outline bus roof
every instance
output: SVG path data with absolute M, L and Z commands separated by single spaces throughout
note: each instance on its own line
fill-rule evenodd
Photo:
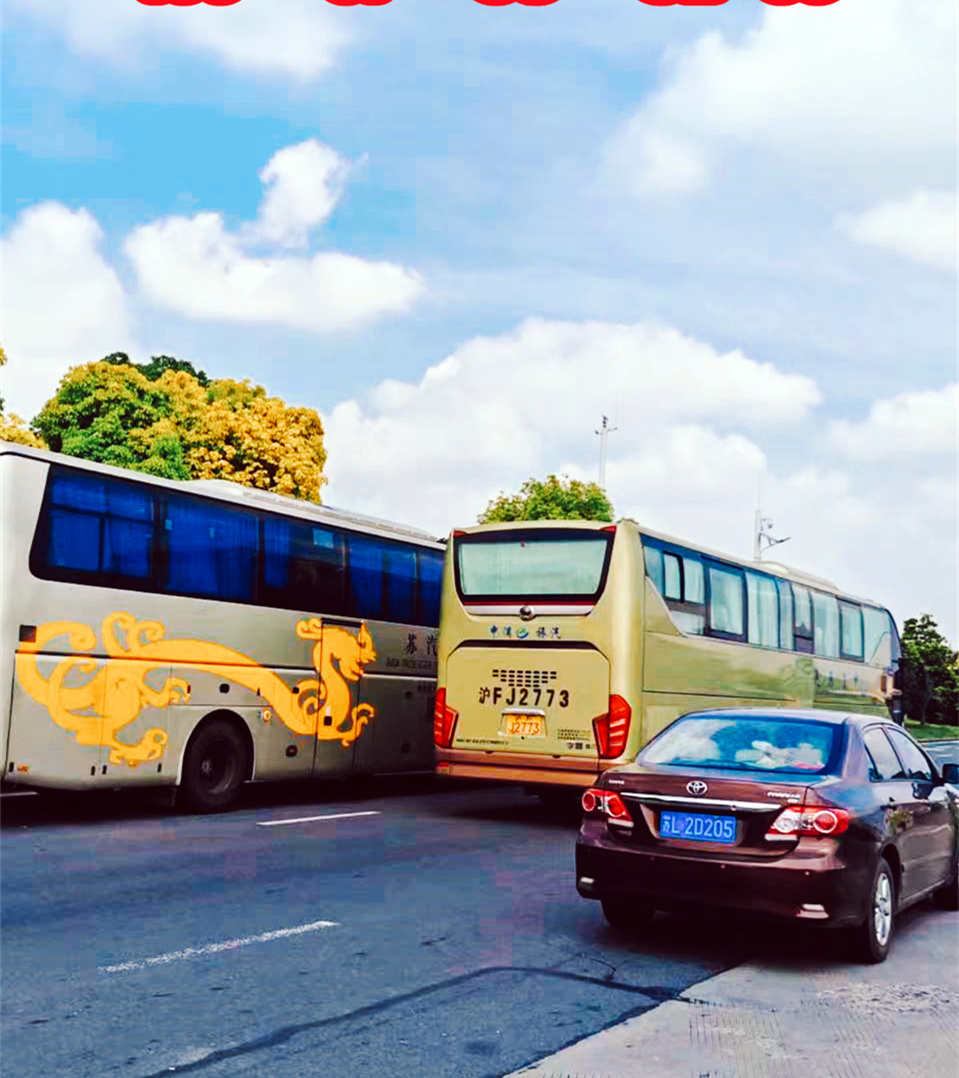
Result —
M 357 530 L 383 533 L 440 547 L 444 546 L 445 540 L 420 529 L 366 515 L 298 499 L 294 497 L 249 487 L 224 479 L 215 479 L 180 481 L 166 479 L 139 472 L 0 440 L 0 455 L 13 455 L 36 459 L 48 464 L 58 464 L 170 489 L 185 490 L 220 501 L 247 504 L 291 516 L 347 526 Z
M 718 551 L 697 543 L 648 528 L 631 519 L 618 521 L 617 526 L 625 525 L 636 528 L 640 534 L 680 548 L 684 548 L 749 569 L 753 569 L 786 579 L 803 586 L 826 591 L 885 610 L 881 604 L 873 600 L 850 595 L 828 579 L 796 569 L 775 561 L 756 561 Z M 518 521 L 477 525 L 455 529 L 454 535 L 475 533 L 496 530 L 508 530 L 518 528 L 573 528 L 599 530 L 613 527 L 611 523 L 580 520 L 539 520 L 535 521 Z

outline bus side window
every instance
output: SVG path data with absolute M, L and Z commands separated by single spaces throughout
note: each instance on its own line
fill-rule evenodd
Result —
M 864 605 L 862 609 L 864 634 L 864 658 L 866 663 L 886 668 L 892 664 L 893 658 L 892 633 L 891 619 L 886 611 Z
M 748 606 L 748 642 L 755 645 L 774 648 L 779 647 L 779 598 L 775 580 L 765 575 L 747 571 L 746 575 Z
M 743 575 L 742 571 L 710 564 L 708 572 L 709 582 L 709 621 L 710 631 L 714 634 L 730 638 L 744 639 L 744 626 Z
M 264 560 L 262 601 L 269 605 L 335 615 L 344 613 L 345 569 L 344 537 L 340 532 L 303 521 L 266 517 L 263 523 Z
M 794 614 L 794 646 L 796 651 L 812 654 L 813 650 L 813 625 L 812 604 L 809 590 L 804 587 L 793 584 L 792 587 Z
M 818 591 L 813 591 L 814 619 L 814 646 L 815 654 L 829 658 L 839 658 L 839 611 L 837 597 Z
M 384 544 L 385 600 L 384 619 L 394 622 L 413 624 L 416 620 L 416 558 L 414 549 L 392 544 Z
M 153 574 L 153 498 L 151 492 L 124 482 L 71 471 L 53 469 L 41 529 L 45 536 L 43 559 L 46 571 L 65 570 L 69 573 L 104 574 L 117 579 L 116 583 L 138 581 L 140 587 L 150 588 Z
M 664 578 L 665 586 L 663 594 L 666 599 L 682 601 L 682 575 L 679 557 L 674 554 L 663 552 Z
M 255 602 L 255 588 L 258 560 L 258 518 L 251 513 L 218 504 L 172 494 L 166 496 L 165 518 L 166 554 L 166 573 L 162 590 L 172 593 L 251 603 Z
M 780 624 L 780 648 L 792 650 L 794 646 L 794 640 L 793 635 L 794 629 L 793 594 L 789 581 L 777 579 L 776 583 L 779 594 Z
M 440 603 L 444 565 L 444 555 L 442 551 L 419 549 L 418 556 L 419 611 L 418 616 L 419 624 L 436 627 L 440 625 Z
M 644 555 L 647 576 L 652 580 L 660 595 L 664 595 L 664 582 L 663 551 L 657 547 L 644 543 Z
M 842 658 L 863 661 L 863 626 L 862 611 L 859 605 L 844 601 L 839 601 L 840 619 L 840 650 Z
M 353 533 L 348 536 L 349 569 L 348 574 L 348 612 L 351 617 L 385 621 L 385 605 L 383 591 L 384 575 L 383 546 L 379 541 L 367 536 Z

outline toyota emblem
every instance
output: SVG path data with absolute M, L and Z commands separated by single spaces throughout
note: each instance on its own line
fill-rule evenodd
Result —
M 702 796 L 707 792 L 708 788 L 707 784 L 701 780 L 695 780 L 688 783 L 687 784 L 686 788 L 689 793 L 698 796 Z

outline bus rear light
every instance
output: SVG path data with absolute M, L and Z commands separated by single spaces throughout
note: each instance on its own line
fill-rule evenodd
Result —
M 606 714 L 598 716 L 592 720 L 598 754 L 602 758 L 615 758 L 621 755 L 625 750 L 631 722 L 631 707 L 623 697 L 613 693 L 609 698 L 609 710 Z
M 436 694 L 434 712 L 434 743 L 441 748 L 447 748 L 451 747 L 459 715 L 457 711 L 446 705 L 446 688 L 439 688 Z
M 824 836 L 837 835 L 847 831 L 849 823 L 849 813 L 842 809 L 829 807 L 799 808 L 789 807 L 782 810 L 767 831 L 766 838 L 773 840 L 789 839 L 803 835 Z

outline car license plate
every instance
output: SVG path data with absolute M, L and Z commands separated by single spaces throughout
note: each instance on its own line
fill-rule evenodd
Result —
M 503 732 L 510 736 L 537 737 L 546 737 L 545 717 L 543 715 L 515 713 L 506 713 L 503 717 Z
M 730 845 L 736 842 L 736 817 L 668 811 L 662 811 L 660 818 L 659 834 L 661 838 L 669 838 L 700 842 L 706 842 Z

